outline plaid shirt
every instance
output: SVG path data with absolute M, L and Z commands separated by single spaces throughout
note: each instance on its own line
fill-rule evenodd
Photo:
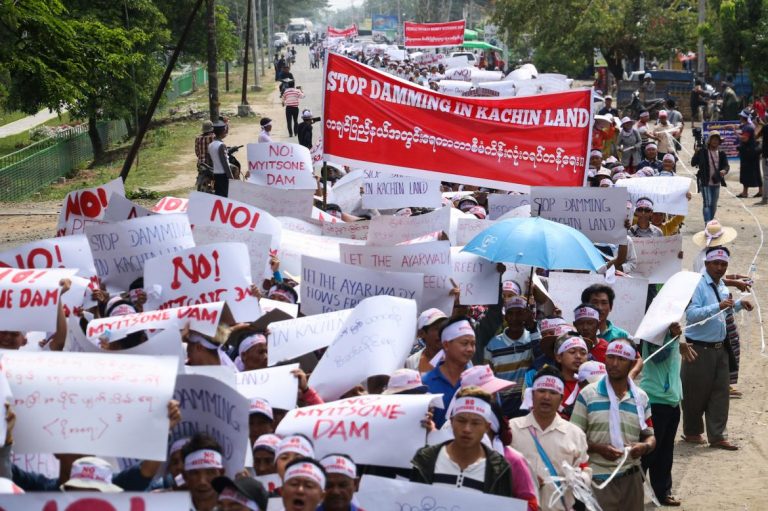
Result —
M 198 164 L 205 163 L 212 167 L 212 161 L 208 153 L 208 147 L 215 138 L 215 134 L 212 132 L 200 134 L 195 139 L 195 153 L 197 157 Z

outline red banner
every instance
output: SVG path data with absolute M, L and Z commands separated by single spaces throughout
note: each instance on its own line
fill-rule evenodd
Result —
M 591 90 L 585 89 L 526 97 L 492 98 L 453 97 L 401 80 L 331 52 L 327 58 L 324 98 L 323 132 L 324 154 L 329 160 L 371 170 L 382 170 L 419 177 L 474 184 L 501 189 L 520 189 L 519 185 L 538 186 L 582 186 L 588 159 L 587 155 L 591 130 Z
M 354 37 L 358 36 L 358 32 L 357 25 L 354 24 L 350 26 L 343 29 L 339 29 L 329 26 L 327 29 L 327 33 L 328 37 L 341 37 L 345 38 L 350 37 Z
M 461 46 L 464 40 L 465 20 L 440 23 L 424 23 L 405 22 L 404 27 L 405 47 L 448 47 Z

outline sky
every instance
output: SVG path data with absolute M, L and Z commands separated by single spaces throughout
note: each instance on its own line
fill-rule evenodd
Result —
M 335 10 L 348 8 L 354 3 L 356 7 L 362 5 L 362 0 L 329 0 L 329 4 L 330 8 Z

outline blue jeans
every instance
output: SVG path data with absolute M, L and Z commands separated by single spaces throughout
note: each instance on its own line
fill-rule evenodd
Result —
M 715 217 L 717 209 L 717 204 L 720 192 L 720 185 L 708 185 L 701 188 L 703 204 L 703 212 L 704 222 L 706 223 L 710 221 Z

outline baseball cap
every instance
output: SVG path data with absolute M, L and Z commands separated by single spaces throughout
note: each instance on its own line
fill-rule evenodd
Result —
M 211 480 L 211 485 L 220 495 L 221 500 L 223 492 L 226 495 L 225 499 L 234 501 L 249 507 L 247 503 L 249 501 L 256 504 L 259 510 L 263 511 L 267 509 L 268 501 L 268 493 L 262 484 L 254 478 L 248 477 L 243 477 L 233 480 L 225 476 L 221 476 Z
M 249 414 L 260 414 L 265 416 L 271 420 L 274 419 L 273 415 L 273 411 L 271 406 L 267 400 L 260 398 L 252 398 L 250 404 L 249 410 Z
M 604 364 L 593 360 L 585 362 L 579 367 L 578 376 L 578 381 L 585 381 L 588 383 L 593 383 L 597 381 L 606 374 L 606 369 Z
M 489 365 L 477 365 L 463 371 L 460 378 L 462 387 L 475 386 L 479 387 L 483 390 L 491 394 L 507 389 L 515 385 L 516 383 L 496 377 Z
M 72 465 L 70 472 L 70 477 L 68 481 L 61 485 L 60 489 L 65 492 L 69 488 L 73 489 L 94 490 L 107 493 L 112 493 L 123 492 L 122 488 L 112 483 L 113 468 L 107 461 L 97 457 L 84 457 L 76 460 Z
M 433 324 L 437 321 L 443 319 L 447 319 L 447 315 L 439 309 L 435 308 L 431 308 L 422 312 L 419 316 L 417 323 L 417 329 L 421 330 Z
M 391 375 L 387 387 L 382 393 L 386 395 L 399 394 L 407 392 L 411 394 L 416 393 L 426 393 L 428 387 L 423 384 L 420 373 L 412 369 L 403 368 L 397 370 Z

